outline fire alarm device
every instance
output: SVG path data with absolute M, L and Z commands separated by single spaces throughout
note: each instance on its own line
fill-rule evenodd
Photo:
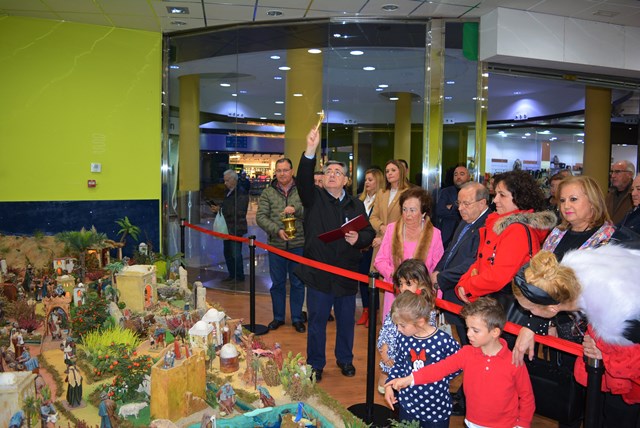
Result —
M 88 180 L 87 182 L 88 188 L 95 188 L 96 186 L 96 180 Z

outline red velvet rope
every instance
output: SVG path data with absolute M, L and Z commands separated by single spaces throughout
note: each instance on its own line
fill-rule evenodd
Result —
M 369 282 L 369 276 L 306 258 L 265 244 L 256 240 L 254 241 L 256 246 L 283 257 L 302 264 L 354 280 L 367 283 Z M 578 356 L 583 356 L 582 346 L 576 343 L 551 336 L 547 336 L 535 335 L 535 342 Z M 185 226 L 206 234 L 222 239 L 248 243 L 248 238 L 222 234 L 192 224 L 184 221 Z M 451 313 L 459 314 L 462 308 L 461 306 L 441 299 L 436 299 L 436 306 Z M 375 282 L 375 287 L 389 292 L 394 292 L 393 284 L 377 279 Z M 508 333 L 517 335 L 522 326 L 507 322 L 503 330 Z

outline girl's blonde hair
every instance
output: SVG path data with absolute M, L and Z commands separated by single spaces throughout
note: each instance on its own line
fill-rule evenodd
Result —
M 401 321 L 415 322 L 420 319 L 424 319 L 428 322 L 435 305 L 435 294 L 432 289 L 421 287 L 414 293 L 407 290 L 396 297 L 391 308 L 391 318 L 394 323 Z

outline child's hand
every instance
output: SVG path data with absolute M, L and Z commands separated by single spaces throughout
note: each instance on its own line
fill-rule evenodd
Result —
M 385 385 L 385 400 L 386 402 L 393 411 L 394 407 L 394 404 L 397 403 L 397 398 L 396 398 L 392 388 L 389 386 Z
M 413 381 L 413 377 L 411 374 L 410 376 L 399 378 L 393 379 L 388 382 L 385 384 L 385 388 L 390 387 L 398 391 L 402 389 L 410 386 Z
M 394 363 L 394 360 L 389 358 L 382 363 L 384 364 L 388 367 L 393 367 Z

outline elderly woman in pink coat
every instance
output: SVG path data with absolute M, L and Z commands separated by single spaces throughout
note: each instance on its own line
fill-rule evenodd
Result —
M 394 271 L 404 260 L 412 258 L 423 260 L 429 272 L 432 272 L 444 253 L 440 230 L 434 227 L 429 216 L 431 204 L 431 198 L 423 188 L 413 187 L 402 193 L 399 202 L 402 214 L 400 219 L 396 222 L 388 225 L 378 253 L 375 259 L 374 265 L 385 281 L 391 283 Z M 386 317 L 395 298 L 394 294 L 385 291 L 382 319 Z

